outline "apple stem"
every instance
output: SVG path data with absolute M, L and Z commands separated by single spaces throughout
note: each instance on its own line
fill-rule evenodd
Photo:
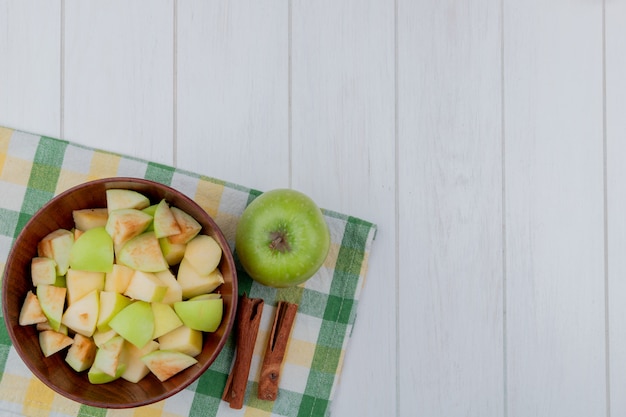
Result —
M 270 237 L 271 241 L 269 245 L 270 249 L 278 251 L 282 253 L 289 252 L 291 248 L 287 240 L 284 232 L 280 231 L 281 232 L 271 232 Z

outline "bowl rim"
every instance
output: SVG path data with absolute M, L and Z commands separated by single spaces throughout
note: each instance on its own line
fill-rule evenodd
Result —
M 69 399 L 85 405 L 107 409 L 121 409 L 139 407 L 155 403 L 166 399 L 180 392 L 199 379 L 214 362 L 225 346 L 234 327 L 236 316 L 238 300 L 238 285 L 237 270 L 232 250 L 222 231 L 211 215 L 192 198 L 183 192 L 163 183 L 139 177 L 121 176 L 115 176 L 86 181 L 71 187 L 54 196 L 40 207 L 26 222 L 13 242 L 2 274 L 1 296 L 3 320 L 12 345 L 22 361 L 38 380 L 57 393 Z M 233 276 L 230 312 L 230 320 L 226 324 L 223 335 L 219 340 L 214 351 L 209 358 L 200 368 L 195 375 L 163 393 L 145 400 L 140 400 L 122 403 L 111 403 L 94 400 L 86 400 L 79 395 L 60 388 L 49 381 L 37 367 L 28 360 L 28 356 L 20 344 L 9 319 L 10 315 L 6 299 L 7 295 L 9 267 L 26 230 L 33 224 L 40 213 L 56 202 L 87 186 L 103 185 L 130 182 L 147 186 L 161 188 L 168 192 L 181 196 L 186 202 L 207 215 L 208 222 L 219 241 L 220 245 L 227 248 L 223 253 L 226 258 L 226 263 L 230 265 Z

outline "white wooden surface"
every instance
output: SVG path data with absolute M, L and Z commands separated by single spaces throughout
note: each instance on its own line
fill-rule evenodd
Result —
M 623 180 L 626 176 L 626 3 L 622 0 L 588 2 L 487 0 L 469 2 L 412 0 L 154 1 L 0 0 L 0 124 L 158 161 L 261 189 L 293 187 L 308 193 L 323 207 L 371 220 L 379 226 L 355 329 L 331 413 L 338 416 L 622 416 L 626 414 L 626 196 Z

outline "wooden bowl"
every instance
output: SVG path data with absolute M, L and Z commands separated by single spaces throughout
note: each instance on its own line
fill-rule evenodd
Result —
M 34 375 L 56 392 L 79 403 L 102 408 L 127 408 L 145 405 L 162 400 L 182 390 L 198 378 L 212 364 L 223 347 L 233 326 L 237 304 L 237 278 L 232 253 L 224 236 L 212 218 L 190 198 L 168 186 L 142 179 L 130 178 L 109 178 L 85 183 L 68 190 L 55 197 L 37 212 L 25 226 L 15 242 L 6 263 L 2 285 L 2 301 L 4 318 L 13 346 Z M 202 233 L 210 235 L 222 246 L 223 254 L 220 266 L 225 282 L 219 289 L 224 301 L 224 314 L 222 323 L 215 333 L 205 334 L 202 352 L 196 357 L 198 363 L 162 383 L 151 373 L 138 383 L 132 383 L 121 379 L 105 384 L 94 385 L 88 382 L 86 371 L 77 373 L 65 363 L 65 350 L 45 359 L 39 347 L 38 334 L 34 325 L 22 326 L 18 324 L 19 313 L 27 292 L 33 288 L 30 272 L 31 259 L 37 255 L 37 243 L 49 233 L 60 228 L 73 229 L 72 210 L 106 206 L 105 189 L 118 188 L 135 190 L 144 194 L 155 204 L 164 197 L 172 206 L 178 207 L 194 217 L 203 227 Z

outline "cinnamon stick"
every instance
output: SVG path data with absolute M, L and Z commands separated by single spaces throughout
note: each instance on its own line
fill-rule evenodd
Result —
M 277 399 L 281 370 L 288 341 L 295 318 L 297 313 L 298 305 L 280 300 L 278 303 L 271 332 L 265 353 L 258 387 L 258 398 L 262 400 L 268 400 L 273 401 Z
M 253 298 L 249 298 L 245 294 L 241 296 L 236 321 L 236 355 L 232 370 L 228 377 L 222 399 L 230 404 L 230 407 L 234 409 L 242 409 L 250 367 L 257 336 L 264 303 L 263 299 Z

